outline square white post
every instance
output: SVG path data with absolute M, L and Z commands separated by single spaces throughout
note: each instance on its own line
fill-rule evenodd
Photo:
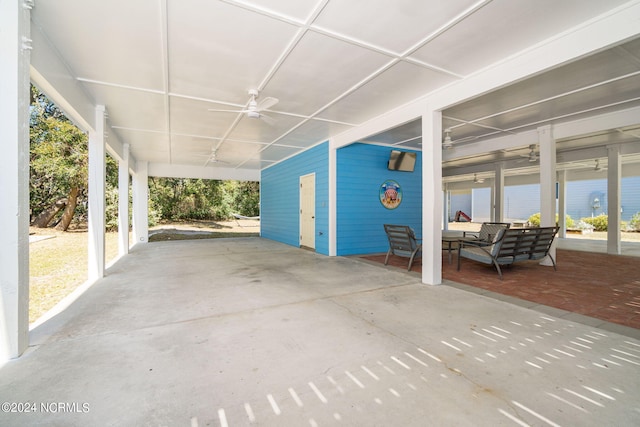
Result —
M 422 117 L 422 192 L 423 196 L 422 205 L 423 225 L 422 282 L 431 285 L 438 285 L 442 283 L 442 231 L 441 227 L 443 219 L 442 168 L 442 116 L 440 111 L 428 110 Z
M 118 163 L 119 169 L 118 207 L 118 231 L 119 253 L 120 256 L 125 255 L 129 252 L 129 151 L 130 147 L 129 144 L 123 144 L 123 159 Z
M 328 171 L 329 192 L 328 203 L 328 234 L 329 256 L 336 256 L 337 252 L 337 212 L 336 208 L 337 202 L 337 150 L 333 145 L 332 140 L 330 140 L 328 149 L 329 151 L 328 156 L 329 160 Z
M 500 162 L 495 165 L 494 193 L 493 217 L 495 222 L 504 222 L 504 165 Z
M 552 127 L 549 125 L 538 128 L 538 136 L 540 151 L 540 189 L 541 227 L 550 227 L 556 225 L 555 217 L 556 215 L 556 194 L 555 190 L 556 182 L 556 150 Z M 554 238 L 554 242 L 549 253 L 556 260 L 556 241 Z M 547 257 L 540 262 L 541 265 L 553 265 L 550 259 Z
M 558 172 L 558 221 L 560 229 L 558 233 L 558 237 L 562 238 L 566 238 L 566 230 L 567 226 L 566 221 L 566 189 L 567 171 L 563 170 Z
M 450 215 L 451 193 L 448 188 L 448 184 L 445 183 L 443 186 L 443 211 L 442 230 L 448 231 L 448 224 Z
M 30 38 L 30 12 L 21 1 L 0 1 L 0 96 L 0 140 L 2 144 L 2 156 L 0 156 L 0 199 L 4 205 L 0 212 L 0 223 L 2 227 L 0 234 L 0 361 L 18 357 L 27 349 L 29 341 L 29 321 L 28 317 L 29 297 L 29 126 L 30 81 L 29 76 L 31 42 Z
M 148 162 L 139 160 L 136 164 L 136 170 L 132 178 L 133 212 L 133 233 L 135 243 L 148 243 Z
M 105 131 L 106 127 L 105 107 L 101 105 L 95 108 L 95 129 L 89 132 L 89 166 L 88 191 L 88 281 L 94 281 L 104 276 L 105 266 L 105 195 L 106 161 Z
M 621 178 L 622 168 L 620 150 L 619 146 L 607 147 L 608 153 L 607 193 L 607 204 L 608 208 L 607 213 L 608 217 L 607 250 L 607 254 L 621 254 Z

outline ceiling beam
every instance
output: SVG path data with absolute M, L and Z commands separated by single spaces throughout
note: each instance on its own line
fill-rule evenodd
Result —
M 586 56 L 633 38 L 640 34 L 640 1 L 634 0 L 607 12 L 589 21 L 544 41 L 480 71 L 459 82 L 444 87 L 428 97 L 430 103 L 437 109 L 442 110 L 473 97 L 476 97 L 566 63 Z
M 30 75 L 31 81 L 53 102 L 58 106 L 73 123 L 85 132 L 89 132 L 95 128 L 95 101 L 86 93 L 56 49 L 50 44 L 49 40 L 43 33 L 39 24 L 33 18 L 33 13 L 31 31 L 32 45 Z
M 640 28 L 637 24 L 640 20 L 640 1 L 634 0 L 580 25 L 553 37 L 469 76 L 462 80 L 456 81 L 394 110 L 369 121 L 358 127 L 335 136 L 332 140 L 332 146 L 339 148 L 374 134 L 420 117 L 427 108 L 434 110 L 442 110 L 470 99 L 490 92 L 567 63 L 581 58 L 633 38 L 640 34 Z
M 558 124 L 553 126 L 554 137 L 557 140 L 587 135 L 593 133 L 631 126 L 640 124 L 640 106 L 628 109 Z M 443 151 L 443 161 L 449 161 L 481 155 L 492 151 L 511 150 L 538 143 L 537 130 L 532 130 L 510 135 L 502 136 L 473 143 L 455 146 L 451 149 Z
M 161 177 L 178 178 L 208 179 L 221 180 L 260 181 L 260 171 L 251 169 L 241 169 L 230 167 L 209 167 L 203 166 L 199 167 L 195 167 L 191 165 L 183 165 L 156 163 L 149 163 L 149 167 L 148 172 L 149 176 Z

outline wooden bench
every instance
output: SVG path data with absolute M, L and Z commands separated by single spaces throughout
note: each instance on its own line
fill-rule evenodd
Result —
M 558 227 L 538 227 L 534 228 L 511 228 L 501 231 L 495 238 L 492 245 L 482 247 L 466 245 L 463 239 L 459 242 L 457 271 L 460 271 L 461 259 L 465 258 L 495 266 L 501 280 L 502 277 L 501 265 L 509 265 L 519 261 L 530 260 L 538 260 L 549 256 L 555 270 L 557 265 L 549 252 L 555 236 L 558 231 Z

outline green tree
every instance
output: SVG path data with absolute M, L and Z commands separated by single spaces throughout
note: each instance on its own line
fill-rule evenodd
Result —
M 151 177 L 150 182 L 150 199 L 160 214 L 161 220 L 225 220 L 233 218 L 232 214 L 237 213 L 249 216 L 259 215 L 259 184 L 255 182 L 225 181 L 179 178 L 163 178 Z
M 48 227 L 52 222 L 60 230 L 67 230 L 72 221 L 81 222 L 86 221 L 86 210 L 88 171 L 88 136 L 70 122 L 61 110 L 33 85 L 31 91 L 32 100 L 30 122 L 30 204 L 32 225 L 39 227 Z M 117 197 L 118 175 L 117 164 L 113 158 L 106 156 L 107 229 L 117 226 Z
M 87 145 L 87 136 L 69 121 L 59 109 L 34 87 L 32 87 L 32 97 L 34 101 L 31 108 L 30 129 L 30 191 L 33 225 L 40 227 L 47 227 L 61 210 L 64 210 L 56 228 L 66 230 L 73 219 L 78 200 L 86 194 L 88 166 Z
M 235 181 L 235 185 L 233 191 L 233 206 L 235 207 L 236 213 L 246 216 L 260 216 L 260 205 L 259 182 L 251 181 Z

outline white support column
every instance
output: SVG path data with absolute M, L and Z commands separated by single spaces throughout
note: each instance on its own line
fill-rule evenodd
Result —
M 328 173 L 329 190 L 328 211 L 328 236 L 329 256 L 336 256 L 337 252 L 337 213 L 336 209 L 337 199 L 337 150 L 330 140 L 329 145 L 329 151 L 328 156 L 329 160 Z
M 442 228 L 441 230 L 443 208 L 442 185 L 442 115 L 440 111 L 428 110 L 422 117 L 422 171 L 423 251 L 422 283 L 432 285 L 439 285 L 442 281 Z
M 495 165 L 495 175 L 493 191 L 494 193 L 494 210 L 493 217 L 495 222 L 504 222 L 504 181 L 505 183 L 504 174 L 504 164 L 500 162 Z
M 558 213 L 559 225 L 560 229 L 558 233 L 558 238 L 566 238 L 566 230 L 567 226 L 566 221 L 566 187 L 567 171 L 563 170 L 558 172 Z
M 106 119 L 104 106 L 100 105 L 95 108 L 95 129 L 89 133 L 89 166 L 88 191 L 88 281 L 94 281 L 104 276 L 105 266 L 105 190 L 106 168 L 106 148 L 105 139 Z
M 540 190 L 541 226 L 555 226 L 556 206 L 555 190 L 556 176 L 556 146 L 551 126 L 549 125 L 538 128 L 538 136 L 540 152 Z M 551 256 L 556 260 L 556 242 L 554 239 L 554 243 L 550 251 Z M 547 257 L 540 262 L 541 265 L 553 265 Z
M 129 252 L 129 155 L 130 145 L 125 143 L 123 146 L 123 158 L 119 163 L 119 178 L 118 201 L 118 231 L 119 253 L 120 256 L 125 255 Z
M 496 191 L 495 186 L 491 186 L 490 189 L 490 202 L 489 217 L 489 221 L 496 221 L 495 218 L 495 211 Z
M 31 42 L 30 37 L 30 13 L 28 8 L 24 6 L 22 1 L 0 1 L 0 50 L 2 58 L 0 62 L 0 140 L 2 144 L 2 155 L 0 159 L 0 199 L 3 203 L 3 207 L 0 211 L 0 223 L 2 227 L 0 234 L 0 362 L 18 357 L 27 349 L 29 342 L 29 323 L 28 319 L 29 295 L 29 114 L 30 95 L 29 76 Z
M 608 218 L 607 249 L 607 254 L 621 254 L 621 178 L 622 168 L 620 150 L 620 146 L 615 146 L 607 148 L 608 156 L 607 192 Z
M 144 161 L 138 161 L 136 165 L 136 170 L 132 178 L 133 212 L 133 234 L 135 244 L 148 242 L 148 162 Z
M 448 188 L 448 184 L 443 184 L 443 217 L 442 224 L 443 224 L 442 228 L 444 231 L 448 231 L 448 225 L 450 214 L 451 191 Z

